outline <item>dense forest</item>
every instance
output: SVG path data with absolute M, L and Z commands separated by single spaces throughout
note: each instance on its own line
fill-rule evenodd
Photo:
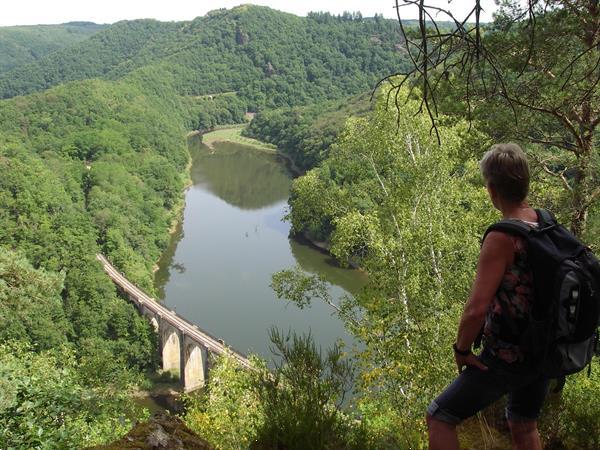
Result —
M 178 217 L 189 161 L 184 138 L 188 131 L 243 121 L 247 111 L 271 106 L 290 106 L 362 92 L 391 69 L 397 52 L 394 22 L 322 15 L 304 19 L 264 8 L 243 6 L 232 10 L 219 10 L 188 23 L 167 23 L 145 20 L 118 23 L 60 50 L 49 51 L 31 63 L 23 58 L 1 76 L 2 97 L 15 97 L 0 102 L 0 162 L 4 176 L 0 179 L 1 321 L 3 395 L 0 410 L 0 447 L 28 448 L 49 446 L 71 449 L 116 438 L 143 412 L 134 410 L 128 395 L 157 366 L 156 336 L 131 305 L 119 298 L 94 258 L 97 252 L 105 253 L 134 282 L 152 294 L 152 268 L 167 244 L 171 223 Z
M 107 28 L 107 25 L 102 25 L 86 22 L 73 22 L 59 25 L 16 26 L 8 27 L 0 27 L 0 73 L 6 72 L 16 67 L 34 62 L 51 53 L 71 46 L 88 38 L 100 30 Z
M 357 19 L 318 14 L 302 18 L 264 8 L 243 6 L 230 10 L 217 10 L 190 22 L 168 23 L 146 20 L 120 22 L 78 44 L 51 54 L 31 64 L 18 67 L 0 76 L 0 97 L 6 98 L 38 91 L 68 81 L 96 77 L 115 80 L 143 66 L 167 67 L 174 77 L 177 91 L 181 95 L 197 96 L 236 91 L 253 112 L 263 107 L 300 105 L 319 100 L 334 99 L 366 90 L 385 74 L 393 70 L 397 63 L 399 54 L 397 24 L 390 20 Z
M 71 367 L 79 389 L 93 397 L 84 405 L 92 416 L 104 413 L 96 404 L 112 405 L 96 397 L 94 385 L 112 384 L 154 367 L 156 338 L 131 305 L 117 298 L 114 288 L 94 259 L 99 250 L 110 254 L 129 275 L 151 292 L 151 267 L 168 240 L 167 231 L 173 218 L 173 207 L 180 202 L 180 193 L 185 181 L 184 171 L 188 158 L 182 140 L 185 131 L 183 109 L 155 95 L 144 94 L 137 85 L 149 86 L 153 79 L 140 73 L 138 79 L 120 83 L 85 81 L 0 104 L 2 160 L 1 201 L 1 242 L 8 261 L 5 270 L 24 286 L 22 295 L 15 299 L 11 293 L 16 286 L 3 275 L 2 329 L 5 341 L 19 339 L 20 345 L 41 352 L 72 352 L 75 359 Z M 54 419 L 47 417 L 48 427 L 33 423 L 29 434 L 8 427 L 0 438 L 1 444 L 33 448 L 40 443 L 57 441 L 59 446 L 80 446 L 78 435 L 95 442 L 98 433 L 110 434 L 116 429 L 109 425 L 90 433 L 76 427 L 90 427 L 90 421 L 79 418 L 82 406 L 71 403 L 80 395 L 73 392 L 65 398 L 64 412 L 74 430 L 52 425 Z M 40 279 L 39 288 L 19 274 L 15 265 L 24 258 L 40 272 L 30 271 L 32 280 Z M 0 413 L 5 418 L 15 417 L 25 398 L 17 394 Z M 164 78 L 153 81 L 168 99 L 170 94 Z M 43 364 L 53 364 L 60 373 L 63 361 L 49 358 Z M 17 381 L 20 372 L 16 369 L 8 374 Z M 48 309 L 38 299 L 47 299 Z M 55 388 L 60 391 L 65 389 L 58 383 Z M 41 413 L 54 414 L 51 408 Z M 78 364 L 91 364 L 88 369 Z
M 351 116 L 361 116 L 366 114 L 373 108 L 370 99 L 370 93 L 336 100 L 320 102 L 306 106 L 281 108 L 265 111 L 257 114 L 249 125 L 244 131 L 245 135 L 276 145 L 279 150 L 291 158 L 295 165 L 303 171 L 314 167 L 321 163 L 326 157 L 329 149 L 343 128 L 345 121 Z
M 243 373 L 227 357 L 216 361 L 205 396 L 189 396 L 185 422 L 217 448 L 425 448 L 424 412 L 428 402 L 453 376 L 450 347 L 474 272 L 481 234 L 496 217 L 483 189 L 476 162 L 491 143 L 501 140 L 519 141 L 533 161 L 532 202 L 551 208 L 596 248 L 600 238 L 598 201 L 598 132 L 594 127 L 578 127 L 591 144 L 590 154 L 574 152 L 568 123 L 560 115 L 570 98 L 551 78 L 538 80 L 538 66 L 548 67 L 554 79 L 568 73 L 549 46 L 560 27 L 561 51 L 593 66 L 600 31 L 580 57 L 578 17 L 558 8 L 539 16 L 539 50 L 525 62 L 534 68 L 526 72 L 512 50 L 530 41 L 525 22 L 515 25 L 501 13 L 483 36 L 500 57 L 517 94 L 554 102 L 555 120 L 544 115 L 545 106 L 504 104 L 501 97 L 471 99 L 471 80 L 444 68 L 436 85 L 438 98 L 435 131 L 422 99 L 427 89 L 416 83 L 401 87 L 401 76 L 392 77 L 370 96 L 377 82 L 387 75 L 410 70 L 411 64 L 397 21 L 351 14 L 312 13 L 301 18 L 264 7 L 245 5 L 228 10 L 221 9 L 187 22 L 125 21 L 106 27 L 81 22 L 50 27 L 0 27 L 0 275 L 0 448 L 78 448 L 108 442 L 121 436 L 146 415 L 130 398 L 158 368 L 157 336 L 148 323 L 117 292 L 94 258 L 101 251 L 130 279 L 152 295 L 152 269 L 167 245 L 171 226 L 181 212 L 190 161 L 184 138 L 192 130 L 206 131 L 223 124 L 242 123 L 249 112 L 256 114 L 244 133 L 275 145 L 307 173 L 293 183 L 289 217 L 294 232 L 326 243 L 340 264 L 356 261 L 369 275 L 370 283 L 357 297 L 331 299 L 322 280 L 292 268 L 273 275 L 273 289 L 302 308 L 319 299 L 331 305 L 362 346 L 350 356 L 337 346 L 321 356 L 310 338 L 270 333 L 284 362 L 272 373 L 257 359 L 257 371 Z M 541 425 L 544 442 L 557 448 L 598 448 L 600 432 L 600 367 L 596 357 L 590 373 L 570 377 L 563 391 L 552 396 Z M 467 446 L 478 447 L 481 423 L 501 429 L 501 408 L 494 408 L 466 426 L 463 438 Z M 596 84 L 584 100 L 590 115 L 600 102 Z M 353 373 L 357 374 L 352 405 L 341 407 Z M 416 22 L 404 24 L 416 36 Z M 542 138 L 542 131 L 557 137 L 550 141 Z M 584 76 L 570 95 L 575 98 Z

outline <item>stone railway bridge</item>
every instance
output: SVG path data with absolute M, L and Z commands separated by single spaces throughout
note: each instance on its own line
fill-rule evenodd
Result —
M 97 258 L 102 264 L 105 271 L 116 285 L 122 290 L 135 305 L 140 313 L 150 321 L 159 336 L 159 346 L 162 357 L 163 370 L 167 371 L 172 370 L 179 371 L 181 381 L 185 392 L 189 392 L 203 386 L 208 379 L 209 362 L 208 353 L 219 354 L 228 354 L 238 361 L 242 367 L 248 368 L 252 367 L 246 356 L 227 347 L 223 341 L 214 337 L 188 321 L 146 294 L 123 276 L 103 255 L 98 254 Z

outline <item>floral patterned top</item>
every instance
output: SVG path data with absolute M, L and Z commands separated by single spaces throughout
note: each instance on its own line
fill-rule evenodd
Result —
M 486 348 L 490 353 L 506 363 L 514 363 L 523 362 L 526 357 L 519 344 L 522 335 L 529 321 L 529 313 L 533 303 L 534 296 L 532 272 L 529 267 L 525 241 L 521 236 L 511 236 L 514 248 L 514 262 L 506 271 L 486 315 L 483 334 L 483 342 Z

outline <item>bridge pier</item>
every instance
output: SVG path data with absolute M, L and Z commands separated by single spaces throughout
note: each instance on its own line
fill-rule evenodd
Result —
M 147 318 L 159 337 L 159 351 L 161 352 L 163 371 L 177 371 L 186 393 L 192 391 L 203 386 L 208 381 L 208 375 L 213 358 L 209 358 L 210 353 L 220 354 L 229 353 L 240 363 L 242 367 L 250 368 L 251 364 L 246 357 L 237 352 L 227 349 L 223 341 L 213 337 L 198 327 L 191 324 L 174 312 L 150 297 L 126 279 L 104 256 L 99 254 L 97 258 L 102 264 L 105 271 L 124 295 L 129 298 L 142 316 Z
M 159 315 L 147 308 L 143 305 L 139 305 L 139 313 L 150 322 L 159 337 L 159 348 L 162 358 L 162 366 L 163 371 L 173 371 L 178 373 L 185 392 L 189 392 L 204 386 L 207 381 L 209 368 L 208 359 L 208 349 L 200 343 L 173 326 Z
M 192 339 L 188 336 L 184 336 L 183 343 L 181 378 L 185 392 L 189 392 L 204 386 L 207 380 L 208 370 L 208 349 Z
M 160 326 L 160 344 L 162 352 L 163 371 L 168 371 L 175 370 L 179 372 L 179 376 L 182 376 L 181 368 L 182 350 L 183 349 L 181 336 L 179 331 L 165 321 L 161 321 Z
M 160 317 L 155 313 L 147 308 L 143 304 L 139 304 L 138 310 L 141 316 L 146 318 L 150 323 L 156 333 L 160 336 Z

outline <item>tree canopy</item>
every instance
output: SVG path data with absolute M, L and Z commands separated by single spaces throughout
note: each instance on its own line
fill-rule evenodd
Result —
M 0 73 L 31 63 L 51 53 L 71 46 L 90 37 L 108 26 L 86 22 L 72 22 L 58 25 L 44 25 L 22 26 L 0 27 Z
M 148 20 L 119 22 L 78 44 L 53 53 L 31 64 L 18 67 L 0 76 L 0 97 L 6 98 L 38 91 L 67 81 L 93 78 L 118 79 L 142 67 L 150 66 L 167 68 L 175 80 L 174 86 L 179 95 L 200 96 L 236 91 L 252 111 L 267 107 L 300 105 L 364 92 L 404 58 L 398 49 L 398 28 L 394 21 L 314 14 L 303 18 L 259 6 L 244 5 L 228 10 L 217 10 L 188 22 L 164 23 Z
M 486 125 L 486 130 L 493 139 L 509 139 L 536 144 L 537 151 L 531 153 L 538 166 L 547 174 L 554 177 L 563 190 L 563 204 L 569 215 L 571 227 L 575 233 L 581 235 L 585 233 L 588 216 L 598 202 L 598 157 L 597 128 L 600 123 L 600 8 L 596 0 L 529 0 L 525 2 L 504 2 L 491 25 L 480 23 L 481 1 L 475 0 L 470 14 L 463 20 L 458 20 L 448 8 L 442 8 L 427 1 L 397 0 L 396 5 L 401 24 L 403 5 L 416 5 L 419 11 L 419 31 L 402 28 L 406 51 L 411 61 L 410 69 L 396 71 L 395 75 L 405 75 L 396 83 L 392 82 L 396 89 L 394 97 L 398 103 L 399 87 L 406 83 L 419 86 L 422 93 L 420 105 L 430 116 L 433 132 L 437 131 L 438 113 L 453 111 Z M 438 26 L 438 20 L 452 20 L 451 28 Z

